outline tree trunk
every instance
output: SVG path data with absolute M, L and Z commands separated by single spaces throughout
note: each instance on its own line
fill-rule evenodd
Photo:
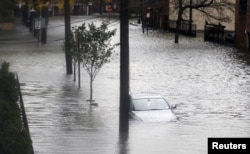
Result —
M 69 39 L 71 38 L 69 38 L 71 31 L 70 14 L 70 7 L 69 0 L 64 0 L 64 9 L 65 25 L 65 50 L 66 66 L 66 70 L 67 74 L 72 74 L 72 58 L 68 50 L 69 49 L 68 44 L 69 46 Z
M 93 101 L 93 84 L 94 76 L 93 71 L 94 63 L 93 65 L 94 61 L 92 61 L 90 73 L 90 101 Z
M 78 58 L 78 87 L 80 90 L 81 84 L 81 73 L 80 68 L 81 70 L 80 65 L 80 60 Z
M 190 0 L 190 5 L 191 7 L 189 9 L 189 36 L 192 36 L 192 4 L 193 6 L 192 2 L 193 4 L 192 0 Z
M 175 43 L 179 43 L 179 33 L 181 22 L 183 10 L 182 9 L 182 0 L 179 1 L 179 6 L 178 17 L 176 22 L 176 26 L 175 39 Z
M 76 61 L 74 61 L 74 80 L 73 80 L 75 83 L 76 79 Z
M 91 74 L 90 79 L 90 101 L 93 101 L 93 76 Z
M 176 26 L 175 39 L 175 43 L 179 43 L 179 33 L 180 23 L 180 19 L 178 18 L 176 22 Z

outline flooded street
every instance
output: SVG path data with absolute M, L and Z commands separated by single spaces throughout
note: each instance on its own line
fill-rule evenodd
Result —
M 18 73 L 22 91 L 35 153 L 40 154 L 134 154 L 156 154 L 160 153 L 183 154 L 207 154 L 207 137 L 250 137 L 250 53 L 240 51 L 235 49 L 206 42 L 201 38 L 188 38 L 180 36 L 180 44 L 174 44 L 174 34 L 154 31 L 143 34 L 140 27 L 130 25 L 130 88 L 132 93 L 149 92 L 162 94 L 171 104 L 176 104 L 178 108 L 174 110 L 179 118 L 179 122 L 157 123 L 146 123 L 134 121 L 130 121 L 129 126 L 130 130 L 128 136 L 119 134 L 119 75 L 120 71 L 119 48 L 112 58 L 111 62 L 104 65 L 94 82 L 94 99 L 98 106 L 89 106 L 89 75 L 82 69 L 81 77 L 81 89 L 78 89 L 77 82 L 73 82 L 73 75 L 66 75 L 65 56 L 62 47 L 64 32 L 63 19 L 58 17 L 52 17 L 48 29 L 48 44 L 37 46 L 35 39 L 26 27 L 17 27 L 18 38 L 4 38 L 8 41 L 12 39 L 11 44 L 5 43 L 3 38 L 4 34 L 0 35 L 0 62 L 5 60 L 11 63 L 10 70 Z M 71 25 L 80 25 L 83 21 L 100 23 L 101 18 L 74 17 Z M 119 42 L 119 22 L 114 20 L 108 28 L 117 29 L 117 34 L 113 39 L 113 43 Z

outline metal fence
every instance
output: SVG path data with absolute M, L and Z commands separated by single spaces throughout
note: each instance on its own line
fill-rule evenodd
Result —
M 31 138 L 29 129 L 28 122 L 25 110 L 23 99 L 20 86 L 18 75 L 16 74 L 17 89 L 18 91 L 19 101 L 20 105 L 21 115 L 22 120 L 24 129 L 26 129 L 28 133 L 30 140 Z M 32 150 L 32 154 L 34 154 L 34 152 L 33 145 L 31 145 Z
M 204 30 L 205 28 L 204 35 L 204 40 L 206 41 L 215 42 L 221 44 L 223 44 L 225 40 L 225 37 L 224 32 L 225 26 L 220 25 L 222 24 L 215 25 L 217 24 L 210 24 L 206 22 L 205 26 Z
M 183 20 L 181 22 L 179 31 L 181 35 L 182 34 L 188 36 L 196 37 L 197 28 L 196 24 L 191 24 L 190 23 L 189 21 Z M 174 32 L 176 32 L 177 22 L 176 20 L 169 20 L 169 31 Z M 191 30 L 190 28 L 190 24 L 191 26 Z

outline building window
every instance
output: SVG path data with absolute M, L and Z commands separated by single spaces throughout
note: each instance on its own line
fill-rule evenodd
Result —
M 240 0 L 239 13 L 242 14 L 246 14 L 247 10 L 247 0 Z

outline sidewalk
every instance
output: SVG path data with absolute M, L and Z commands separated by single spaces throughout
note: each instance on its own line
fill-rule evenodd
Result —
M 18 44 L 33 43 L 37 42 L 37 39 L 33 36 L 33 32 L 30 32 L 28 27 L 22 22 L 21 18 L 15 18 L 15 26 L 14 30 L 10 31 L 0 31 L 0 45 L 5 45 Z

